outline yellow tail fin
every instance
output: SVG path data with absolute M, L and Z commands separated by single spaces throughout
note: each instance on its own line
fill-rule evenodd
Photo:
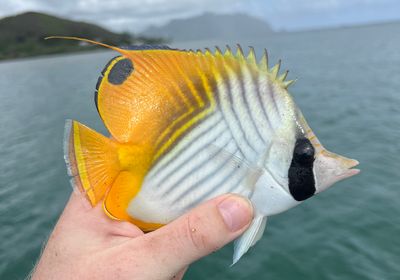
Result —
M 85 195 L 93 206 L 102 200 L 118 175 L 120 171 L 117 150 L 117 143 L 106 137 L 92 130 L 76 121 L 67 120 L 65 126 L 64 153 L 64 157 L 67 164 L 69 174 L 72 178 L 71 181 L 72 185 Z
M 142 149 L 137 149 L 121 144 L 100 134 L 76 121 L 67 120 L 65 125 L 64 148 L 64 156 L 71 179 L 72 186 L 80 191 L 90 202 L 92 206 L 103 200 L 103 207 L 107 215 L 113 219 L 129 221 L 139 226 L 142 230 L 149 231 L 158 228 L 163 225 L 137 220 L 129 216 L 126 210 L 133 197 L 138 193 L 149 164 L 149 157 L 146 152 L 138 152 Z

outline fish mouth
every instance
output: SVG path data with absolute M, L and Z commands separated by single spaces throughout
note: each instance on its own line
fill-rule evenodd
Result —
M 342 162 L 344 169 L 341 170 L 339 174 L 336 174 L 337 178 L 340 180 L 342 180 L 351 177 L 360 173 L 362 171 L 359 169 L 353 167 L 355 167 L 359 165 L 359 161 L 353 159 L 349 159 L 341 156 L 338 157 L 342 158 L 339 160 Z
M 357 160 L 344 157 L 328 151 L 324 149 L 320 152 L 315 161 L 314 166 L 315 175 L 317 183 L 317 192 L 320 192 L 326 189 L 335 183 L 351 177 L 360 173 L 360 169 L 354 168 L 360 164 Z

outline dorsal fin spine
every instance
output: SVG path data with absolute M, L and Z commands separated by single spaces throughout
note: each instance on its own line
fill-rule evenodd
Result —
M 231 49 L 229 45 L 226 45 L 226 49 L 224 55 L 224 56 L 229 57 L 233 57 L 233 54 Z
M 205 54 L 207 55 L 211 55 L 212 57 L 213 53 L 209 48 L 205 48 Z
M 264 71 L 268 71 L 269 67 L 268 62 L 269 64 L 268 59 L 268 53 L 266 49 L 264 49 L 263 55 L 260 61 L 259 62 L 259 68 Z
M 269 62 L 268 53 L 265 48 L 261 60 L 257 63 L 255 51 L 253 47 L 249 47 L 249 52 L 245 58 L 244 53 L 240 45 L 238 43 L 236 54 L 233 54 L 231 49 L 227 44 L 224 52 L 217 46 L 215 46 L 215 50 L 214 52 L 207 48 L 205 48 L 203 52 L 199 49 L 194 52 L 198 55 L 204 55 L 214 57 L 223 57 L 232 59 L 236 59 L 242 62 L 244 61 L 250 65 L 253 65 L 261 71 L 266 72 L 265 74 L 269 76 L 272 81 L 279 84 L 282 88 L 286 89 L 297 80 L 291 80 L 285 81 L 288 75 L 289 71 L 287 70 L 279 75 L 279 73 L 281 66 L 281 60 L 277 61 L 279 62 L 271 68 L 269 68 Z
M 283 87 L 286 89 L 297 81 L 297 79 L 293 79 L 295 80 L 290 80 L 282 82 Z
M 249 48 L 249 52 L 247 58 L 247 60 L 250 64 L 257 65 L 256 57 L 255 53 L 254 48 L 250 46 Z
M 287 70 L 277 78 L 280 82 L 284 82 L 287 76 L 289 71 Z
M 219 56 L 223 56 L 223 54 L 221 50 L 218 46 L 215 46 L 216 51 L 215 52 L 216 55 Z
M 244 54 L 242 49 L 240 45 L 238 44 L 237 43 L 237 48 L 236 57 L 240 60 L 242 61 L 245 60 Z
M 277 64 L 270 69 L 270 72 L 272 76 L 272 78 L 276 80 L 280 69 L 281 64 L 281 60 L 279 60 Z

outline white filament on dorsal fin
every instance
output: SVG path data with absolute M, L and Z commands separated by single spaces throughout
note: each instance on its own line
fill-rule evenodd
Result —
M 291 80 L 285 81 L 282 83 L 284 88 L 286 88 L 286 89 L 297 81 L 297 79 L 293 79 L 295 80 Z
M 255 52 L 253 47 L 250 46 L 249 48 L 249 52 L 247 57 L 247 61 L 251 64 L 255 64 L 255 65 L 257 64 Z
M 242 49 L 240 45 L 238 44 L 237 43 L 237 48 L 236 57 L 241 60 L 245 60 L 244 54 Z
M 277 78 L 280 82 L 284 82 L 287 76 L 289 71 L 287 70 Z
M 54 39 L 60 39 L 71 40 L 80 41 L 95 45 L 101 46 L 106 48 L 111 49 L 118 52 L 127 57 L 129 57 L 129 50 L 119 48 L 119 47 L 114 46 L 88 39 L 84 38 L 69 36 L 49 36 L 44 38 L 45 40 Z
M 280 69 L 281 64 L 281 60 L 279 60 L 277 64 L 273 67 L 270 69 L 270 73 L 271 73 L 273 79 L 277 79 L 278 74 Z
M 262 57 L 260 61 L 259 62 L 259 67 L 261 70 L 268 71 L 269 68 L 268 63 L 268 53 L 266 49 L 264 49 L 264 52 Z

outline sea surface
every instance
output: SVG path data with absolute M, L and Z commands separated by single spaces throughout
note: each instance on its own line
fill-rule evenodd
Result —
M 270 218 L 263 238 L 237 265 L 230 267 L 233 249 L 232 244 L 192 265 L 186 275 L 186 279 L 342 279 L 400 279 L 400 23 L 377 26 L 273 35 L 255 40 L 238 40 L 245 50 L 248 45 L 254 46 L 260 55 L 263 48 L 269 49 L 271 63 L 282 59 L 282 69 L 290 69 L 289 78 L 299 79 L 290 90 L 313 130 L 328 149 L 360 161 L 361 174 L 338 184 L 327 191 L 282 214 Z M 115 53 L 108 51 L 0 62 L 0 279 L 22 279 L 28 275 L 37 260 L 44 242 L 50 233 L 71 192 L 62 156 L 64 119 L 75 119 L 105 133 L 93 101 L 95 84 L 102 68 Z M 176 47 L 195 48 L 224 46 L 226 42 L 187 42 L 171 45 Z

